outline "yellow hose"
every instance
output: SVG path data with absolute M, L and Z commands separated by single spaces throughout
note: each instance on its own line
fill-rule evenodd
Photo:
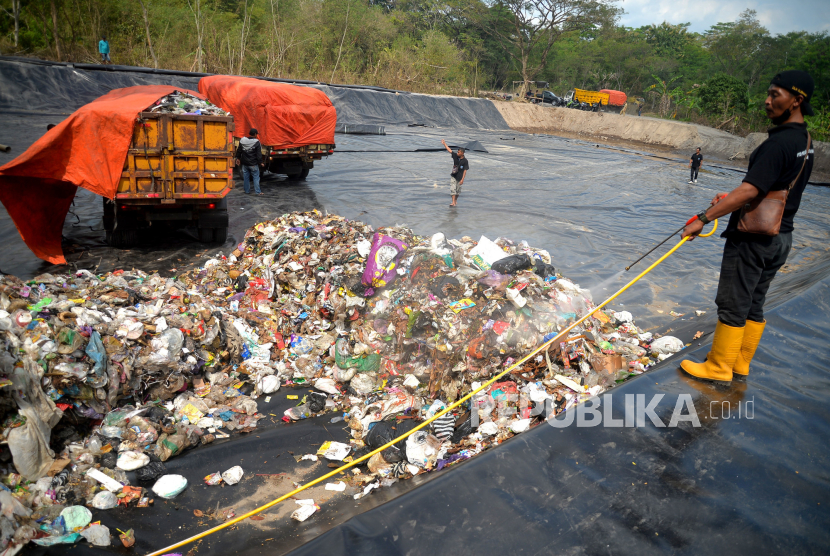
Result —
M 287 499 L 348 469 L 357 465 L 388 448 L 429 424 L 459 406 L 509 373 L 529 360 L 548 346 L 556 342 L 568 332 L 583 322 L 620 295 L 666 259 L 689 239 L 684 238 L 671 249 L 605 301 L 578 320 L 564 329 L 553 338 L 544 343 L 503 371 L 488 381 L 414 428 L 365 455 L 299 487 L 292 491 L 266 504 L 222 524 L 162 549 L 151 553 L 146 556 L 162 556 L 170 551 L 206 537 L 274 506 Z M 718 227 L 715 219 L 713 228 L 711 232 L 699 237 L 710 237 Z

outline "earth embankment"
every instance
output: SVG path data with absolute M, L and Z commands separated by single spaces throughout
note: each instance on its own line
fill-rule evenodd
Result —
M 493 102 L 510 127 L 515 130 L 530 133 L 567 134 L 584 138 L 621 140 L 651 147 L 665 148 L 675 151 L 690 151 L 699 146 L 709 157 L 740 161 L 746 161 L 751 153 L 767 136 L 762 133 L 753 133 L 745 138 L 723 131 L 699 125 L 647 117 L 589 112 L 565 108 L 544 106 L 514 102 Z M 814 177 L 830 175 L 830 144 L 814 141 L 815 154 Z

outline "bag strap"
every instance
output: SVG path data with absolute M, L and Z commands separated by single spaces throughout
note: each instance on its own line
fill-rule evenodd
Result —
M 811 145 L 811 136 L 808 131 L 808 138 L 807 147 L 805 153 L 804 162 L 803 160 L 802 166 L 798 174 L 794 180 L 789 184 L 787 191 L 789 192 L 794 186 L 799 179 L 803 172 L 808 158 Z

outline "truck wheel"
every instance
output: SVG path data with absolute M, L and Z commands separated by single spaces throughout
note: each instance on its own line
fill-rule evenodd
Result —
M 309 173 L 309 169 L 305 168 L 303 168 L 300 172 L 288 174 L 288 178 L 292 180 L 303 180 L 307 177 Z
M 115 247 L 129 247 L 135 245 L 138 239 L 138 234 L 136 230 L 116 230 L 106 232 L 106 241 L 108 245 Z
M 224 227 L 220 228 L 213 228 L 213 241 L 216 243 L 225 243 L 227 239 L 228 235 L 228 227 Z
M 209 243 L 213 242 L 214 234 L 214 228 L 201 228 L 201 226 L 198 230 L 200 242 Z
M 115 217 L 115 206 L 113 202 L 106 198 L 102 196 L 103 210 L 103 222 L 104 228 L 107 232 L 111 232 L 114 227 Z

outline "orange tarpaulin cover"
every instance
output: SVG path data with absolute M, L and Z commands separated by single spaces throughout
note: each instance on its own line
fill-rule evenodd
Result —
M 65 264 L 61 246 L 63 224 L 78 186 L 111 199 L 115 197 L 118 183 L 132 138 L 134 126 L 139 113 L 149 108 L 161 98 L 177 90 L 203 98 L 200 94 L 172 86 L 154 85 L 116 89 L 77 110 L 64 121 L 49 131 L 18 157 L 0 168 L 0 198 L 27 246 L 40 258 L 55 264 Z
M 272 147 L 296 147 L 314 144 L 333 144 L 336 122 L 336 111 L 329 98 L 321 91 L 312 88 L 272 82 L 251 78 L 216 75 L 202 78 L 199 82 L 199 91 L 206 96 L 210 102 L 227 111 L 234 117 L 235 126 L 234 137 L 246 137 L 251 127 L 258 130 L 260 143 Z
M 626 104 L 627 96 L 624 92 L 613 90 L 603 89 L 598 92 L 609 94 L 609 104 L 616 106 L 621 106 Z

